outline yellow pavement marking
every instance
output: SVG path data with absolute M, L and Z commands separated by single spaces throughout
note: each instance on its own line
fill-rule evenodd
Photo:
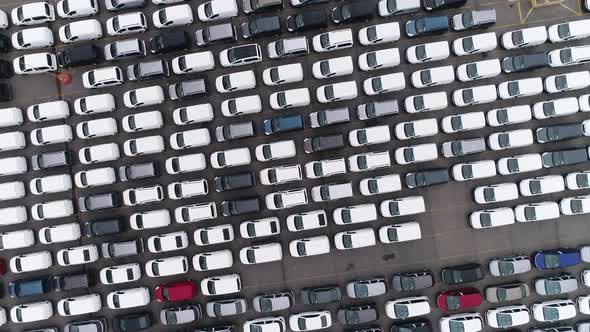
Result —
M 561 6 L 572 12 L 577 15 L 580 15 L 579 12 L 563 4 L 560 4 L 560 6 Z

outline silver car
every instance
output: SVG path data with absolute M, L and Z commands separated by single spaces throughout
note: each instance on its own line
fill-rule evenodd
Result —
M 247 302 L 243 299 L 228 299 L 230 300 L 225 300 L 210 302 L 207 303 L 206 307 L 206 311 L 208 316 L 213 318 L 218 317 L 222 317 L 241 314 L 247 312 Z
M 382 278 L 373 278 L 371 279 L 359 280 L 353 281 L 348 283 L 346 289 L 348 296 L 352 298 L 365 298 L 377 296 L 387 293 L 387 288 L 385 280 Z
M 163 325 L 174 325 L 188 323 L 193 322 L 201 318 L 201 310 L 199 305 L 190 305 L 190 306 L 171 308 L 164 309 L 160 311 L 160 319 Z
M 563 273 L 561 274 L 542 277 L 535 279 L 534 284 L 535 290 L 538 294 L 543 295 L 555 295 L 567 293 L 572 292 L 578 289 L 578 284 L 576 278 L 573 274 L 567 273 Z
M 487 9 L 489 10 L 473 11 L 469 11 L 461 13 L 453 16 L 452 21 L 453 30 L 458 31 L 475 28 L 485 27 L 496 23 L 496 9 Z
M 453 141 L 444 142 L 442 145 L 442 153 L 445 158 L 456 157 L 471 154 L 483 152 L 486 150 L 486 144 L 484 138 L 474 138 L 472 139 L 468 139 Z
M 494 303 L 506 302 L 518 300 L 528 296 L 530 294 L 530 290 L 527 284 L 521 283 L 513 283 L 511 284 L 506 284 L 488 287 L 485 292 L 487 301 Z
M 289 292 L 281 292 L 279 293 L 267 294 L 256 296 L 253 300 L 253 306 L 256 312 L 266 313 L 276 311 L 285 310 L 291 307 L 294 303 L 294 295 Z
M 514 275 L 524 273 L 531 271 L 532 267 L 530 257 L 522 255 L 518 255 L 516 256 L 512 256 L 500 257 L 492 259 L 489 263 L 488 267 L 491 274 L 496 277 Z

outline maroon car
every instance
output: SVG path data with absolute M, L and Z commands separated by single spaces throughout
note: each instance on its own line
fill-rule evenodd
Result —
M 469 287 L 471 288 L 464 288 L 453 290 L 445 291 L 439 294 L 437 298 L 437 304 L 439 308 L 443 311 L 456 310 L 469 308 L 478 306 L 482 304 L 482 297 L 478 289 Z
M 161 284 L 154 289 L 155 296 L 158 302 L 174 302 L 187 300 L 191 299 L 196 295 L 197 291 L 196 286 L 193 281 L 187 280 L 189 281 L 182 281 L 173 283 L 165 284 Z

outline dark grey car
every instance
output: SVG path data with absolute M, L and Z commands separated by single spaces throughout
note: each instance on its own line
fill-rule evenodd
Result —
M 378 314 L 376 309 L 374 305 L 360 305 L 358 306 L 352 306 L 339 309 L 337 315 L 339 322 L 344 325 L 355 325 L 368 323 L 374 321 L 378 319 Z
M 159 168 L 157 162 L 146 162 L 148 163 L 134 164 L 125 166 L 121 166 L 118 171 L 119 175 L 121 181 L 128 181 L 158 176 L 159 174 Z
M 58 167 L 67 166 L 69 165 L 71 161 L 69 153 L 65 151 L 58 151 L 56 152 L 50 152 L 32 156 L 31 159 L 32 169 L 37 170 L 46 169 Z
M 442 145 L 442 152 L 444 157 L 446 158 L 462 156 L 470 154 L 478 153 L 486 151 L 486 144 L 484 138 L 475 138 L 469 139 L 444 142 Z
M 86 289 L 94 284 L 93 283 L 88 273 L 77 273 L 73 274 L 69 274 L 57 276 L 53 277 L 52 282 L 54 290 L 59 292 L 62 291 L 68 291 L 78 289 Z
M 93 211 L 107 209 L 111 208 L 115 208 L 119 206 L 119 200 L 116 192 L 111 193 L 99 194 L 96 195 L 86 196 L 80 197 L 78 205 L 81 212 Z
M 303 304 L 321 304 L 340 301 L 342 297 L 341 292 L 339 287 L 335 286 L 322 286 L 324 287 L 309 288 L 305 288 L 300 291 L 301 300 Z
M 102 254 L 104 258 L 109 258 L 124 257 L 129 256 L 136 255 L 142 252 L 144 247 L 142 238 L 132 240 L 115 242 L 111 242 L 103 243 L 101 247 Z
M 294 303 L 294 297 L 293 293 L 289 292 L 281 292 L 279 293 L 266 294 L 257 296 L 253 300 L 254 311 L 264 313 L 289 309 Z
M 207 94 L 207 90 L 206 83 L 205 79 L 197 79 L 193 80 L 183 81 L 169 86 L 169 95 L 171 100 L 180 100 L 185 98 L 192 97 L 199 95 L 203 95 Z
M 372 278 L 371 279 L 359 280 L 353 281 L 348 283 L 346 288 L 348 296 L 352 298 L 365 298 L 377 296 L 387 293 L 387 286 L 384 278 Z
M 344 147 L 344 139 L 342 134 L 336 134 L 338 135 L 320 136 L 312 137 L 304 139 L 303 145 L 305 153 L 310 153 L 323 151 L 337 149 Z
M 335 124 L 349 122 L 350 120 L 350 116 L 348 108 L 344 107 L 342 108 L 326 110 L 315 112 L 309 114 L 312 129 L 313 128 L 317 128 L 324 127 Z
M 542 127 L 536 129 L 536 137 L 538 142 L 541 143 L 553 142 L 581 137 L 584 137 L 583 126 L 579 123 L 571 123 L 569 124 L 562 124 L 550 126 Z
M 206 312 L 209 317 L 222 317 L 236 315 L 245 313 L 247 310 L 247 304 L 245 299 L 231 299 L 227 300 L 224 300 L 208 302 L 206 306 Z
M 400 291 L 411 291 L 424 289 L 432 287 L 434 284 L 434 278 L 432 272 L 428 270 L 423 270 L 423 271 L 399 273 L 395 274 L 392 280 L 392 285 L 395 290 Z
M 162 59 L 153 61 L 146 62 L 142 62 L 131 65 L 127 67 L 127 75 L 129 80 L 134 81 L 140 81 L 150 79 L 161 78 L 169 76 L 169 69 L 168 65 L 166 61 Z
M 447 169 L 437 169 L 435 170 L 428 170 L 415 172 L 406 174 L 406 186 L 409 188 L 425 187 L 440 184 L 449 183 L 449 174 Z
M 67 324 L 64 328 L 64 332 L 103 332 L 107 331 L 107 321 L 103 318 L 94 319 L 90 320 L 73 322 Z
M 196 31 L 195 34 L 195 38 L 198 46 L 206 46 L 214 43 L 228 41 L 235 41 L 237 36 L 234 26 L 230 23 L 223 23 L 225 24 L 209 25 Z
M 280 33 L 281 29 L 280 18 L 277 16 L 272 16 L 270 17 L 261 17 L 252 19 L 249 21 L 242 24 L 241 27 L 242 37 L 247 39 L 250 38 L 255 38 L 276 35 Z
M 523 283 L 510 283 L 512 284 L 507 284 L 487 287 L 485 292 L 487 301 L 494 303 L 506 302 L 518 300 L 528 296 L 530 292 L 528 285 Z
M 360 120 L 368 120 L 390 115 L 399 114 L 399 105 L 397 99 L 382 101 L 374 101 L 364 104 L 359 105 L 357 108 L 357 115 Z
M 536 53 L 532 53 L 516 55 L 510 56 L 503 59 L 501 63 L 502 68 L 506 73 L 510 73 L 523 72 L 531 70 L 548 66 L 547 53 L 543 52 Z
M 547 168 L 563 166 L 570 165 L 587 162 L 588 160 L 588 153 L 586 148 L 578 148 L 580 149 L 565 150 L 546 152 L 542 154 L 543 167 Z
M 254 122 L 250 121 L 251 122 L 232 123 L 217 127 L 215 131 L 216 138 L 220 142 L 243 138 L 250 137 L 255 135 L 255 129 Z

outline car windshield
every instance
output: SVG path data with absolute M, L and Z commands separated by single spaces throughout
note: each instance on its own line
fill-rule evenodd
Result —
M 413 100 L 413 104 L 415 109 L 419 111 L 425 109 L 424 97 L 420 95 L 421 96 L 415 96 Z
M 508 111 L 505 109 L 499 109 L 496 114 L 496 118 L 498 122 L 498 123 L 503 124 L 508 122 L 509 120 L 508 115 Z
M 226 165 L 225 153 L 221 152 L 217 154 L 217 160 L 218 164 L 223 166 Z
M 273 311 L 272 300 L 267 298 L 263 298 L 265 297 L 261 298 L 260 298 L 259 302 L 260 306 L 260 311 L 263 312 L 268 312 Z
M 409 317 L 409 311 L 407 305 L 401 304 L 394 304 L 394 311 L 396 318 L 400 319 L 401 318 L 405 318 Z
M 300 317 L 297 321 L 297 326 L 298 326 L 300 331 L 307 331 L 306 324 L 306 319 Z
M 357 131 L 357 139 L 360 144 L 366 144 L 368 141 L 366 132 L 367 131 L 362 129 Z
M 461 304 L 460 297 L 456 296 L 447 296 L 445 301 L 447 305 L 448 309 L 454 310 L 457 309 L 461 308 Z
M 480 223 L 482 227 L 491 227 L 492 225 L 491 214 L 489 213 L 482 213 L 480 216 Z
M 35 133 L 36 138 L 39 143 L 43 143 L 44 142 L 43 138 L 42 131 L 41 129 L 37 129 Z
M 509 134 L 507 133 L 500 133 L 498 136 L 498 143 L 500 147 L 505 148 L 510 147 L 510 141 Z
M 277 94 L 277 101 L 279 106 L 282 107 L 283 107 L 287 105 L 286 92 L 282 91 L 278 93 Z M 277 120 L 276 122 L 279 122 L 276 117 L 274 120 L 273 118 L 273 125 L 275 122 L 275 120 Z
M 369 289 L 367 286 L 367 285 L 357 282 L 354 285 L 354 292 L 357 298 L 361 298 L 368 297 L 369 295 Z
M 467 104 L 471 104 L 475 102 L 474 95 L 474 90 L 469 88 L 467 89 L 463 89 L 462 91 L 462 95 L 463 101 Z
M 351 17 L 351 13 L 350 10 L 351 6 L 342 6 L 341 9 L 341 15 L 343 20 L 345 20 Z
M 474 51 L 475 49 L 474 41 L 472 37 L 467 37 L 462 40 L 463 51 L 468 52 L 468 53 Z
M 408 137 L 412 137 L 416 135 L 415 131 L 415 127 L 414 127 L 413 123 L 405 123 L 403 127 L 405 135 Z
M 377 53 L 375 52 L 371 52 L 367 54 L 366 58 L 368 67 L 371 68 L 378 66 L 377 55 Z
M 426 46 L 424 45 L 418 45 L 415 50 L 415 54 L 418 60 L 421 60 L 419 61 L 426 59 L 428 56 L 426 50 Z
M 464 179 L 472 179 L 473 177 L 473 169 L 472 165 L 463 165 L 461 169 L 461 172 Z
M 295 26 L 300 28 L 304 26 L 304 16 L 302 15 L 296 15 L 295 18 Z
M 559 24 L 557 27 L 558 36 L 563 39 L 565 39 L 571 36 L 571 33 L 570 28 L 568 23 L 562 23 L 564 24 Z
M 545 283 L 545 290 L 547 294 L 545 295 L 556 295 L 561 293 L 562 292 L 561 283 L 558 281 L 550 280 L 546 280 Z
M 496 191 L 492 188 L 484 188 L 483 191 L 483 195 L 486 202 L 492 202 L 496 201 L 495 192 Z
M 113 28 L 115 31 L 119 31 L 120 30 L 120 26 L 119 19 L 120 18 L 117 17 L 113 18 L 112 23 Z
M 284 204 L 282 200 L 282 195 L 274 195 L 273 200 L 275 206 L 280 208 L 284 207 Z
M 268 159 L 272 158 L 272 153 L 271 146 L 267 144 L 268 145 L 264 145 L 262 149 L 263 155 L 266 159 Z
M 402 290 L 406 291 L 410 291 L 415 289 L 415 281 L 414 277 L 402 276 L 400 281 Z
M 274 67 L 269 70 L 270 77 L 272 82 L 276 83 L 277 82 L 280 80 L 279 72 L 278 68 Z
M 426 29 L 426 20 L 424 19 L 418 19 L 416 20 L 415 21 L 415 28 L 417 33 L 419 34 L 425 31 Z
M 524 44 L 524 35 L 522 30 L 519 30 L 512 33 L 511 38 L 514 45 L 517 46 Z
M 322 47 L 323 48 L 328 48 L 330 45 L 329 33 L 325 33 L 320 36 L 320 44 Z
M 405 148 L 403 151 L 404 158 L 406 162 L 412 162 L 415 160 L 414 156 L 414 152 L 412 148 Z
M 590 185 L 589 176 L 585 174 L 577 174 L 575 178 L 576 180 L 577 185 L 581 188 L 588 188 Z
M 455 141 L 451 142 L 451 150 L 454 156 L 458 156 L 463 155 L 463 150 L 461 141 Z
M 166 11 L 164 10 L 160 10 L 158 14 L 159 21 L 163 24 L 165 24 L 167 22 Z
M 496 317 L 497 322 L 499 327 L 508 327 L 512 326 L 513 322 L 512 321 L 512 316 L 508 313 L 498 313 Z
M 392 242 L 397 242 L 399 239 L 398 232 L 397 234 L 397 229 L 393 227 L 389 227 L 387 230 L 387 235 L 388 239 Z
M 510 173 L 515 173 L 519 171 L 519 164 L 518 160 L 519 159 L 511 158 L 507 160 L 507 167 Z
M 462 20 L 461 18 L 464 27 L 468 27 L 472 26 L 474 22 L 473 19 L 473 13 L 470 11 L 466 12 L 465 11 L 462 15 Z
M 213 16 L 214 13 L 213 12 L 212 2 L 206 2 L 204 6 L 204 11 L 206 16 L 209 17 Z
M 477 68 L 477 64 L 473 63 L 471 63 L 466 65 L 466 71 L 468 78 L 473 79 L 479 76 Z
M 372 27 L 368 27 L 366 33 L 367 33 L 367 37 L 369 41 L 374 41 L 378 39 L 377 30 L 378 29 L 374 26 L 370 26 Z
M 209 243 L 208 238 L 208 232 L 205 230 L 200 232 L 200 238 L 202 242 L 203 243 L 207 244 Z
M 559 55 L 561 62 L 565 64 L 570 63 L 573 61 L 573 54 L 571 48 L 566 48 L 559 51 Z
M 304 242 L 297 242 L 297 246 L 296 244 L 297 249 L 297 253 L 301 256 L 306 256 L 307 254 L 306 247 Z
M 379 193 L 378 181 L 375 179 L 370 179 L 367 181 L 367 185 L 370 193 L 375 194 Z
M 514 265 L 512 262 L 506 261 L 500 261 L 498 264 L 498 268 L 500 272 L 501 275 L 509 275 L 514 274 Z
M 228 90 L 233 87 L 232 86 L 231 82 L 230 75 L 226 75 L 222 77 L 222 85 L 225 90 Z
M 449 323 L 450 332 L 465 332 L 465 328 L 463 323 L 460 321 L 454 320 L 450 320 Z
M 342 237 L 343 246 L 346 248 L 351 248 L 353 247 L 352 236 L 348 234 L 346 234 L 342 236 Z
M 578 199 L 575 199 L 571 201 L 570 205 L 572 212 L 576 213 L 580 213 L 584 212 L 583 205 L 582 201 Z
M 330 74 L 331 73 L 329 63 L 330 62 L 326 60 L 320 62 L 320 71 L 323 76 L 326 76 Z
M 543 113 L 547 116 L 551 116 L 556 114 L 556 110 L 554 102 L 546 102 L 542 104 Z
M 459 130 L 463 129 L 461 117 L 459 116 L 453 116 L 450 121 L 452 129 L 456 131 Z
M 281 55 L 285 53 L 285 44 L 282 40 L 275 43 L 275 50 L 278 55 Z
M 375 77 L 377 78 L 372 78 L 371 83 L 372 87 L 375 92 L 378 92 L 383 90 L 383 83 L 380 77 Z
M 553 307 L 544 306 L 543 309 L 543 315 L 545 320 L 548 321 L 556 321 L 560 319 L 558 309 Z
M 329 100 L 333 100 L 335 97 L 334 89 L 333 85 L 330 85 L 326 87 L 324 91 L 326 99 Z
M 168 325 L 172 325 L 177 323 L 177 315 L 171 310 L 167 310 L 165 314 L 166 318 L 166 324 Z
M 544 262 L 546 267 L 549 268 L 556 268 L 560 266 L 560 255 L 558 254 L 545 254 L 544 257 Z
M 560 75 L 555 77 L 555 84 L 557 89 L 559 90 L 563 90 L 568 88 L 568 84 L 567 77 L 566 75 Z
M 317 162 L 313 164 L 313 169 L 314 173 L 316 176 L 320 176 L 324 175 L 323 173 L 322 164 L 319 162 Z
M 424 70 L 420 72 L 420 77 L 422 84 L 427 85 L 431 83 L 432 83 L 432 79 L 430 70 Z

